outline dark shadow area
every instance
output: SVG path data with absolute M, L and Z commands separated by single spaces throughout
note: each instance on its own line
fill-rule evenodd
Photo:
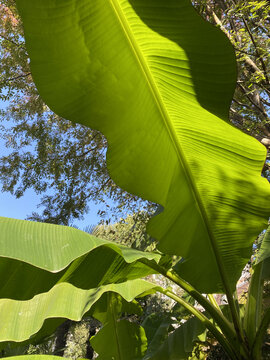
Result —
M 128 0 L 142 21 L 152 30 L 176 43 L 185 51 L 189 61 L 192 78 L 196 93 L 197 98 L 202 107 L 220 117 L 224 120 L 228 121 L 230 104 L 232 99 L 236 83 L 236 73 L 237 73 L 235 56 L 232 46 L 224 33 L 213 25 L 205 21 L 192 6 L 189 0 L 168 0 L 165 2 L 162 0 L 158 0 L 151 2 L 144 0 Z

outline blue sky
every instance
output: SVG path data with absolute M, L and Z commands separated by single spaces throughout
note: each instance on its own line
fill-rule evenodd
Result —
M 36 195 L 33 190 L 27 190 L 24 196 L 18 199 L 6 192 L 0 192 L 0 216 L 13 218 L 20 219 L 24 219 L 34 211 L 39 212 L 39 208 L 36 208 L 40 201 L 41 196 Z M 101 218 L 97 214 L 100 207 L 89 201 L 90 212 L 84 216 L 84 220 L 74 221 L 73 224 L 77 226 L 81 229 L 83 229 L 88 226 L 97 224 Z
M 38 208 L 37 205 L 40 203 L 42 195 L 37 195 L 34 191 L 30 189 L 25 192 L 24 196 L 18 199 L 14 196 L 9 193 L 1 191 L 1 182 L 0 185 L 0 216 L 13 218 L 20 219 L 26 219 L 33 211 L 37 212 L 41 212 L 42 208 Z M 102 208 L 90 201 L 88 204 L 89 206 L 89 213 L 84 216 L 84 220 L 74 221 L 73 224 L 77 226 L 81 229 L 83 229 L 88 226 L 97 224 L 101 219 L 97 214 L 98 210 Z M 5 141 L 0 138 L 0 157 L 9 153 L 9 150 L 5 146 Z M 2 108 L 6 105 L 0 100 L 0 107 Z M 5 126 L 5 121 L 0 124 Z

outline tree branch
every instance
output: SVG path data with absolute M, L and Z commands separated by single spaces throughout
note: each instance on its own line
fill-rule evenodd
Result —
M 239 105 L 239 106 L 243 106 L 248 108 L 251 109 L 253 108 L 249 105 L 241 102 L 234 98 L 233 97 L 233 101 Z
M 262 98 L 261 99 L 261 100 L 265 105 L 270 106 L 270 101 L 269 103 L 266 99 Z
M 8 81 L 13 81 L 23 77 L 27 77 L 27 76 L 31 75 L 31 72 L 28 73 L 19 75 L 13 78 L 6 79 L 5 81 L 10 82 Z
M 245 118 L 242 115 L 238 114 L 236 110 L 232 108 L 230 108 L 230 111 L 233 117 L 232 122 L 240 129 L 246 133 L 250 135 L 251 133 L 243 128 L 244 124 L 247 122 Z M 270 132 L 262 123 L 258 123 L 257 126 L 263 133 L 266 136 L 270 138 Z M 261 134 L 259 137 L 256 133 L 252 135 L 260 141 L 263 138 Z
M 18 47 L 22 46 L 21 45 L 12 40 L 8 38 L 4 35 L 2 34 L 0 34 L 0 38 L 1 37 L 7 41 Z
M 246 52 L 245 54 L 247 55 L 244 60 L 246 64 L 252 68 L 254 72 L 258 72 L 260 74 L 264 75 L 265 79 L 269 85 L 269 81 L 265 65 L 258 52 L 256 44 L 252 35 L 249 29 L 249 27 L 247 30 L 251 38 L 251 40 L 255 48 L 256 53 L 262 65 L 263 69 L 263 71 L 260 70 L 255 63 L 249 56 Z M 237 47 L 234 38 L 224 26 L 221 21 L 216 14 L 210 7 L 211 6 L 207 5 L 207 10 L 212 16 L 216 25 L 220 27 L 220 28 L 226 35 L 232 43 L 236 51 L 239 51 L 244 52 L 241 50 L 237 49 Z M 235 29 L 233 29 L 236 35 L 238 33 L 237 32 L 233 24 L 230 25 Z M 245 21 L 245 19 L 243 19 L 245 26 L 248 26 Z
M 260 62 L 262 66 L 265 79 L 267 82 L 267 84 L 270 84 L 269 79 L 267 73 L 266 65 L 265 64 L 258 50 L 257 45 L 250 29 L 245 18 L 243 16 L 242 19 L 246 28 L 247 31 L 253 44 L 257 55 Z
M 253 96 L 250 96 L 248 90 L 246 90 L 244 86 L 239 82 L 241 81 L 237 81 L 237 84 L 238 86 L 241 90 L 245 96 L 247 96 L 250 101 L 263 115 L 263 116 L 267 118 L 268 117 L 266 112 L 264 108 L 263 108 L 261 103 L 260 102 L 260 97 L 255 95 L 256 94 L 250 94 Z

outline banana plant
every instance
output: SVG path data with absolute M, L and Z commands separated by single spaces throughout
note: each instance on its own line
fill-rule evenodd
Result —
M 19 342 L 36 341 L 54 330 L 64 317 L 77 320 L 93 311 L 105 294 L 117 293 L 126 301 L 157 291 L 171 298 L 186 309 L 194 317 L 163 339 L 159 345 L 150 346 L 156 338 L 152 332 L 129 324 L 118 318 L 119 312 L 105 318 L 104 329 L 91 340 L 101 359 L 183 359 L 189 356 L 194 342 L 201 338 L 207 328 L 223 347 L 231 359 L 260 359 L 262 341 L 269 322 L 269 310 L 263 313 L 258 289 L 262 292 L 262 282 L 269 273 L 264 269 L 269 259 L 269 240 L 263 241 L 262 252 L 253 272 L 247 305 L 242 316 L 236 293 L 236 284 L 252 253 L 252 245 L 259 233 L 266 228 L 270 213 L 270 184 L 260 175 L 266 154 L 264 147 L 256 140 L 229 124 L 228 112 L 236 81 L 236 63 L 232 46 L 222 32 L 206 22 L 197 14 L 188 0 L 16 0 L 19 12 L 23 20 L 27 49 L 30 57 L 32 76 L 43 99 L 54 112 L 67 119 L 101 131 L 108 139 L 107 165 L 110 175 L 117 184 L 127 191 L 159 204 L 162 209 L 148 224 L 148 233 L 158 241 L 158 253 L 139 252 L 104 241 L 70 228 L 4 219 L 0 222 L 2 251 L 0 269 L 11 275 L 2 284 L 0 310 L 6 325 L 0 330 L 0 341 Z M 158 273 L 176 283 L 196 300 L 205 310 L 201 311 L 172 291 L 140 279 L 151 273 Z M 224 311 L 215 301 L 214 293 L 226 294 L 228 306 Z M 173 268 L 169 268 L 164 260 L 170 254 L 182 258 Z M 111 353 L 107 353 L 100 344 L 112 340 Z M 125 350 L 126 334 L 134 348 L 130 353 Z M 112 305 L 109 300 L 107 310 L 109 314 Z M 120 336 L 110 336 L 113 330 Z

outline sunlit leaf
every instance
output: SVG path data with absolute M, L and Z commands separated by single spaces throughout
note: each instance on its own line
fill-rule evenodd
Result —
M 33 299 L 26 301 L 20 301 L 5 299 L 0 299 L 0 315 L 2 323 L 0 330 L 0 341 L 23 341 L 27 339 L 32 335 L 38 332 L 42 326 L 45 319 L 58 318 L 67 318 L 78 322 L 83 316 L 100 298 L 106 292 L 115 292 L 123 297 L 127 301 L 132 301 L 135 297 L 148 290 L 154 288 L 158 288 L 156 285 L 145 281 L 137 279 L 117 284 L 112 284 L 104 285 L 94 289 L 86 290 L 79 289 L 68 283 L 61 283 L 53 287 L 49 292 L 37 295 Z
M 224 291 L 224 280 L 232 290 L 252 252 L 252 243 L 257 235 L 266 224 L 270 213 L 269 184 L 260 175 L 265 157 L 265 148 L 254 139 L 234 128 L 228 122 L 228 113 L 236 78 L 236 65 L 232 47 L 222 32 L 203 21 L 193 8 L 188 0 L 101 0 L 93 2 L 86 0 L 17 0 L 17 4 L 24 23 L 26 42 L 31 61 L 32 74 L 41 95 L 51 109 L 63 117 L 100 130 L 107 137 L 109 145 L 107 161 L 110 174 L 117 184 L 129 192 L 162 205 L 165 210 L 150 222 L 149 231 L 159 242 L 159 249 L 165 253 L 180 255 L 185 259 L 177 269 L 183 277 L 203 292 L 210 293 Z

